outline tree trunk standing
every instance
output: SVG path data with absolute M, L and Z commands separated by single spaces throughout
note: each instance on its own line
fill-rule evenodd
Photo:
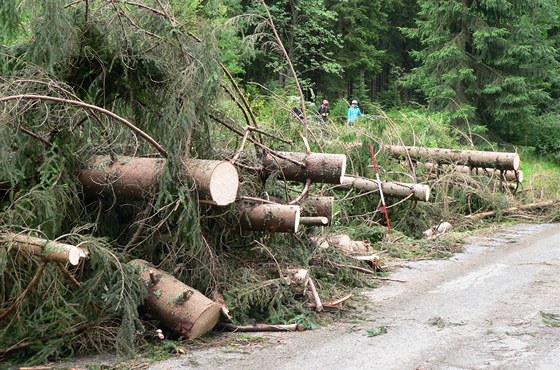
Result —
M 405 158 L 409 157 L 415 160 L 444 164 L 455 163 L 472 167 L 493 168 L 503 170 L 519 170 L 520 158 L 517 153 L 491 152 L 468 150 L 460 150 L 416 147 L 400 146 L 383 146 L 384 150 L 391 155 L 396 157 Z
M 309 177 L 313 182 L 320 183 L 340 184 L 346 170 L 346 156 L 342 154 L 334 154 L 312 153 L 308 154 L 299 152 L 279 152 L 283 156 L 305 164 L 305 168 L 287 160 L 275 157 L 268 152 L 263 159 L 263 165 L 266 172 L 271 173 L 278 170 L 283 175 L 278 178 L 292 181 L 305 182 Z
M 430 188 L 428 185 L 391 182 L 382 182 L 381 185 L 384 194 L 400 198 L 402 199 L 410 197 L 411 200 L 424 201 L 428 202 L 430 195 Z M 379 189 L 377 182 L 372 180 L 358 177 L 348 176 L 343 177 L 341 187 L 346 188 L 352 187 L 358 191 L 378 191 Z
M 183 283 L 168 273 L 158 270 L 144 260 L 137 259 L 128 263 L 138 269 L 141 279 L 148 288 L 149 294 L 145 304 L 152 314 L 167 327 L 187 339 L 195 339 L 210 331 L 218 322 L 221 310 L 220 304 L 214 302 L 198 291 Z
M 116 162 L 112 162 L 108 156 L 98 156 L 91 160 L 87 169 L 83 169 L 79 176 L 79 180 L 82 184 L 86 193 L 108 195 L 132 199 L 141 199 L 158 191 L 159 183 L 159 178 L 166 164 L 166 159 L 152 158 L 118 157 Z M 216 161 L 196 159 L 186 159 L 185 164 L 185 171 L 193 177 L 200 199 L 209 203 L 221 206 L 229 204 L 235 200 L 239 183 L 237 170 L 231 163 L 223 161 Z
M 9 249 L 16 249 L 20 251 L 29 253 L 40 257 L 45 261 L 50 262 L 69 263 L 72 265 L 78 265 L 81 259 L 87 256 L 86 251 L 80 247 L 25 235 L 24 235 L 9 232 L 7 233 L 0 234 L 0 245 L 4 245 Z
M 293 205 L 269 204 L 254 205 L 244 204 L 239 204 L 240 216 L 240 226 L 243 230 L 297 233 L 300 222 L 300 207 Z

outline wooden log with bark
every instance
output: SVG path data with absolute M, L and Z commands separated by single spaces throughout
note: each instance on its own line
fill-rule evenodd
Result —
M 426 230 L 422 233 L 423 237 L 429 238 L 435 236 L 448 232 L 452 230 L 452 225 L 451 223 L 442 221 L 436 226 Z
M 5 233 L 0 233 L 0 245 L 6 246 L 9 249 L 14 249 L 37 256 L 48 262 L 55 262 L 64 264 L 69 263 L 72 265 L 78 265 L 81 259 L 87 257 L 87 252 L 84 248 L 72 245 L 35 237 L 26 235 L 9 232 Z
M 531 211 L 545 209 L 553 206 L 557 206 L 560 202 L 560 201 L 556 200 L 549 200 L 544 202 L 528 204 L 501 210 L 491 211 L 472 214 L 466 216 L 467 219 L 476 220 L 481 220 L 487 218 L 493 217 L 499 214 L 508 215 L 513 214 L 524 211 Z
M 240 227 L 244 230 L 278 232 L 286 232 L 297 233 L 300 223 L 300 206 L 293 205 L 271 204 L 264 204 L 256 205 L 243 202 L 239 204 L 238 208 L 240 213 L 239 218 Z
M 463 165 L 456 165 L 440 164 L 429 162 L 423 163 L 417 161 L 416 166 L 425 168 L 430 171 L 448 174 L 454 172 L 465 174 L 477 175 L 495 177 L 510 182 L 517 182 L 521 183 L 523 180 L 523 170 L 502 170 L 491 168 L 470 167 Z M 407 162 L 402 162 L 403 166 L 407 164 Z
M 280 172 L 279 179 L 284 179 L 290 181 L 304 182 L 309 178 L 312 182 L 319 183 L 340 184 L 346 170 L 346 156 L 342 154 L 307 153 L 297 152 L 279 152 L 284 158 L 280 158 L 269 153 L 264 156 L 262 161 L 265 172 L 270 173 L 277 171 Z M 284 159 L 288 158 L 292 160 Z M 296 163 L 302 164 L 302 166 Z
M 338 249 L 347 254 L 361 254 L 368 253 L 372 252 L 371 244 L 369 240 L 352 240 L 349 235 L 343 234 L 333 234 L 320 237 L 312 238 L 313 242 L 318 246 L 322 248 L 333 248 Z
M 311 226 L 328 226 L 329 222 L 328 218 L 326 217 L 300 217 L 300 225 Z
M 319 217 L 327 219 L 327 223 L 321 226 L 326 226 L 332 224 L 333 211 L 334 197 L 313 196 L 309 196 L 299 203 L 301 207 L 302 224 L 304 217 Z
M 491 168 L 503 170 L 519 170 L 520 158 L 517 153 L 496 152 L 492 152 L 468 150 L 462 150 L 400 146 L 388 146 L 383 146 L 383 150 L 395 157 L 402 158 L 409 158 L 420 161 L 442 164 L 447 164 L 452 163 L 472 167 Z
M 305 329 L 302 324 L 258 324 L 248 325 L 242 326 L 229 323 L 219 322 L 216 326 L 217 331 L 218 330 L 236 332 L 274 332 L 297 331 L 304 331 Z
M 85 192 L 90 194 L 109 195 L 131 199 L 141 199 L 149 194 L 157 192 L 159 185 L 159 178 L 167 162 L 161 158 L 117 157 L 116 161 L 112 161 L 109 156 L 98 156 L 91 159 L 86 168 L 82 170 L 79 176 L 79 180 L 82 184 Z M 239 184 L 237 170 L 230 162 L 198 159 L 189 159 L 184 161 L 184 169 L 194 180 L 200 200 L 209 204 L 221 206 L 229 204 L 235 201 Z
M 419 201 L 428 201 L 430 196 L 430 186 L 423 184 L 414 184 L 398 182 L 382 182 L 381 184 L 384 195 L 397 197 L 402 199 L 407 198 Z M 341 186 L 343 188 L 353 188 L 358 191 L 378 191 L 379 189 L 377 182 L 373 180 L 355 176 L 347 176 L 342 177 Z
M 185 284 L 166 272 L 157 269 L 146 261 L 139 259 L 128 262 L 137 269 L 141 279 L 148 289 L 149 294 L 145 304 L 150 313 L 164 325 L 171 330 L 187 339 L 194 339 L 203 335 L 212 329 L 220 319 L 221 305 L 211 300 L 198 291 Z

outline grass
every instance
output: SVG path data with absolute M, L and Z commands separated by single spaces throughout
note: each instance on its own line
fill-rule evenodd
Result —
M 540 312 L 541 318 L 544 324 L 550 327 L 560 327 L 560 314 L 552 313 L 542 311 Z
M 378 326 L 380 327 L 371 328 L 366 330 L 366 333 L 368 337 L 373 337 L 386 334 L 388 333 L 388 330 L 386 326 Z

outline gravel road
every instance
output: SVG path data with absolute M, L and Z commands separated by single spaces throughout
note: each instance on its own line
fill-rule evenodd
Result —
M 476 237 L 469 240 L 464 252 L 448 260 L 408 262 L 390 276 L 406 282 L 383 282 L 381 287 L 365 293 L 370 301 L 364 320 L 356 324 L 338 324 L 322 329 L 297 333 L 261 333 L 256 334 L 265 344 L 193 350 L 182 356 L 150 365 L 150 370 L 193 369 L 267 369 L 402 369 L 560 369 L 560 327 L 546 324 L 542 314 L 560 315 L 560 225 L 553 224 L 539 225 L 522 224 L 504 229 L 487 237 Z M 386 334 L 374 335 L 376 331 L 383 332 L 380 328 L 386 328 Z

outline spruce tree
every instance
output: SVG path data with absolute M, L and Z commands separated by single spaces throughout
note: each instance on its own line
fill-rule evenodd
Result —
M 550 101 L 551 88 L 557 84 L 559 67 L 553 42 L 547 32 L 554 26 L 560 6 L 556 0 L 514 1 L 476 0 L 447 1 L 419 0 L 420 10 L 416 28 L 404 30 L 408 36 L 418 38 L 423 48 L 413 54 L 421 64 L 407 78 L 406 84 L 421 91 L 433 108 L 450 112 L 454 123 L 469 122 L 483 124 L 497 132 L 507 140 L 518 140 L 524 137 L 524 131 L 528 131 L 543 107 Z

